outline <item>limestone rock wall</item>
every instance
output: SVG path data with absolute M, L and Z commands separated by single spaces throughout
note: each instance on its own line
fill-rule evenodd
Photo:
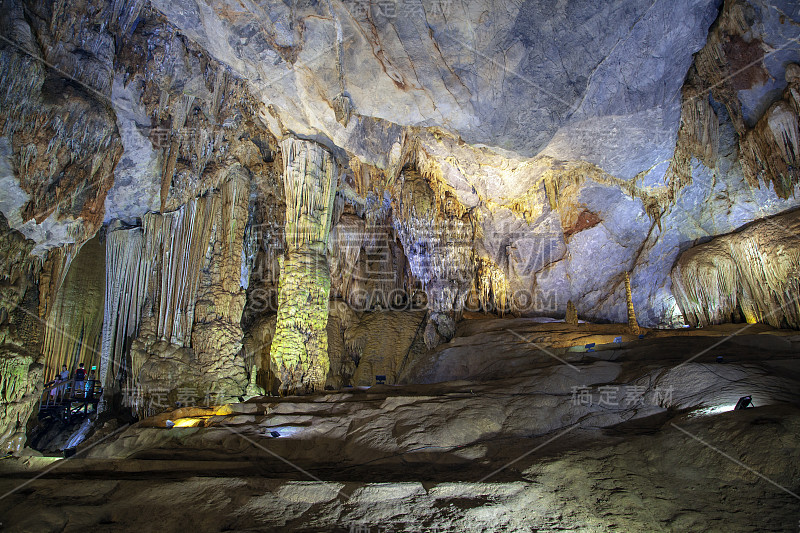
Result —
M 108 23 L 115 16 L 108 2 L 90 1 L 81 4 L 80 9 L 65 2 L 47 2 L 4 0 L 1 9 L 0 32 L 5 38 L 0 44 L 0 117 L 3 157 L 8 166 L 2 177 L 7 193 L 0 204 L 11 226 L 37 242 L 34 253 L 42 255 L 50 248 L 70 243 L 82 244 L 96 233 L 102 222 L 105 196 L 113 183 L 113 171 L 122 151 L 114 115 L 110 105 L 111 85 L 114 59 L 114 37 L 116 26 Z
M 19 451 L 26 441 L 25 429 L 41 390 L 43 370 L 41 351 L 42 324 L 38 319 L 38 292 L 35 281 L 41 268 L 40 262 L 29 254 L 35 245 L 34 241 L 27 239 L 20 233 L 9 228 L 7 220 L 0 213 L 0 453 Z

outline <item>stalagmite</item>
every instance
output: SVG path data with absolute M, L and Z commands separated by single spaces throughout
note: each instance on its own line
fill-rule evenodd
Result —
M 43 369 L 42 365 L 35 362 L 30 355 L 11 351 L 6 348 L 0 350 L 0 453 L 18 452 L 26 440 L 25 433 L 25 426 L 33 411 L 35 404 L 41 393 L 41 388 Z
M 637 335 L 641 332 L 637 321 L 633 304 L 631 287 L 630 276 L 628 272 L 625 272 L 625 286 L 628 320 L 628 327 L 631 334 Z
M 330 285 L 330 274 L 325 252 L 330 229 L 337 182 L 336 166 L 331 153 L 314 142 L 288 138 L 281 142 L 284 170 L 284 190 L 286 198 L 285 232 L 287 252 L 281 265 L 276 333 L 271 346 L 271 360 L 281 378 L 283 392 L 316 390 L 324 387 L 329 366 L 326 331 Z
M 565 319 L 565 323 L 572 325 L 578 325 L 579 323 L 577 312 L 577 310 L 573 302 L 570 299 L 567 303 L 567 306 Z

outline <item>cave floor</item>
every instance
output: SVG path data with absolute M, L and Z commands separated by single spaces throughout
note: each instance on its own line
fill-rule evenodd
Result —
M 800 523 L 800 346 L 796 335 L 765 335 L 753 330 L 725 341 L 725 363 L 715 363 L 728 329 L 704 330 L 703 337 L 660 334 L 621 344 L 599 344 L 596 352 L 571 351 L 568 346 L 552 347 L 552 354 L 533 353 L 500 326 L 506 323 L 474 321 L 452 345 L 438 350 L 416 376 L 449 375 L 447 382 L 344 390 L 299 397 L 263 397 L 216 408 L 190 407 L 148 418 L 130 427 L 97 431 L 70 459 L 22 457 L 0 461 L 0 521 L 5 531 L 287 531 L 796 531 Z M 733 411 L 733 404 L 744 395 L 752 395 L 755 408 Z M 480 349 L 488 338 L 502 349 Z M 530 326 L 551 335 L 554 325 Z M 168 419 L 183 427 L 165 428 Z

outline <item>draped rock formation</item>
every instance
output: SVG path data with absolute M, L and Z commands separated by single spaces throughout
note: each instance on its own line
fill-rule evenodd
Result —
M 106 370 L 102 373 L 105 387 L 127 387 L 126 403 L 143 413 L 157 411 L 169 398 L 170 406 L 180 394 L 185 402 L 218 401 L 243 394 L 248 382 L 248 372 L 241 354 L 242 331 L 240 324 L 245 302 L 245 289 L 240 285 L 250 180 L 246 170 L 234 164 L 220 187 L 168 213 L 147 213 L 141 228 L 119 229 L 108 232 L 107 248 L 109 285 L 103 349 Z
M 800 92 L 800 65 L 786 61 L 784 76 L 787 84 L 780 99 L 774 102 L 763 112 L 748 99 L 740 100 L 740 92 L 757 91 L 770 80 L 771 74 L 765 61 L 769 47 L 763 41 L 766 27 L 758 25 L 754 13 L 764 9 L 759 15 L 763 19 L 771 8 L 742 0 L 726 0 L 717 20 L 710 30 L 707 43 L 696 55 L 691 77 L 694 88 L 694 100 L 706 107 L 707 93 L 723 105 L 729 116 L 738 137 L 739 157 L 745 178 L 752 186 L 757 187 L 760 181 L 772 186 L 778 196 L 785 199 L 793 196 L 793 191 L 800 179 Z M 779 10 L 781 27 L 786 22 L 787 14 Z M 798 21 L 791 21 L 786 28 L 796 27 Z M 797 38 L 792 35 L 787 43 Z M 783 45 L 776 52 L 788 47 Z
M 281 266 L 278 299 L 278 315 L 275 335 L 271 347 L 271 359 L 281 380 L 283 391 L 306 391 L 323 389 L 329 368 L 326 325 L 327 326 L 330 274 L 325 252 L 330 229 L 338 177 L 334 160 L 330 152 L 314 142 L 288 138 L 281 142 L 284 171 L 284 192 L 286 196 L 285 234 L 286 253 Z
M 100 363 L 101 335 L 103 322 L 105 254 L 98 235 L 83 245 L 75 259 L 70 263 L 68 272 L 63 282 L 57 291 L 55 300 L 48 312 L 42 351 L 45 359 L 45 379 L 52 380 L 65 364 L 72 373 L 80 363 L 85 363 L 86 374 Z
M 244 234 L 247 223 L 250 185 L 250 177 L 246 169 L 236 164 L 230 170 L 226 181 L 218 194 L 219 205 L 212 220 L 213 234 L 203 263 L 196 299 L 191 344 L 203 373 L 203 381 L 217 386 L 214 390 L 226 396 L 239 396 L 248 384 L 251 368 L 245 366 L 241 351 L 243 334 L 241 320 L 246 299 L 242 281 Z
M 115 382 L 121 385 L 131 387 L 130 372 L 131 367 L 129 353 L 131 341 L 137 334 L 148 283 L 149 263 L 142 260 L 143 244 L 143 232 L 140 226 L 128 229 L 120 228 L 106 233 L 106 254 L 105 307 L 102 338 L 102 357 L 99 376 L 104 388 L 110 391 Z
M 795 211 L 756 222 L 738 231 L 690 248 L 681 255 L 672 272 L 673 288 L 677 301 L 687 322 L 695 327 L 732 321 L 761 322 L 778 327 L 800 328 L 800 304 L 797 300 L 800 288 L 800 211 Z
M 430 320 L 425 332 L 426 344 L 431 348 L 445 340 L 449 340 L 455 332 L 453 315 L 462 310 L 473 283 L 474 272 L 473 249 L 473 226 L 469 216 L 453 197 L 447 194 L 435 194 L 428 182 L 417 171 L 403 171 L 402 192 L 399 203 L 393 211 L 394 226 L 407 256 L 411 273 L 422 285 L 427 297 Z

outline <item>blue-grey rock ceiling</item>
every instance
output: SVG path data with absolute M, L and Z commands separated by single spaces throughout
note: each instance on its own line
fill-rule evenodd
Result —
M 694 53 L 702 47 L 720 5 L 717 1 L 513 2 L 424 1 L 414 10 L 414 2 L 315 2 L 303 3 L 182 0 L 155 0 L 152 4 L 189 37 L 246 79 L 265 103 L 272 104 L 284 128 L 301 134 L 321 136 L 367 160 L 380 161 L 380 154 L 359 153 L 358 127 L 337 124 L 331 102 L 343 89 L 349 95 L 356 113 L 406 126 L 442 128 L 471 144 L 481 144 L 522 157 L 532 157 L 542 152 L 564 159 L 581 159 L 600 164 L 609 172 L 629 179 L 654 162 L 654 157 L 667 158 L 674 144 L 680 113 L 680 89 Z M 341 58 L 341 80 L 337 66 L 337 39 Z M 281 134 L 279 126 L 270 120 L 274 133 Z
M 171 210 L 220 183 L 217 177 L 230 155 L 256 175 L 268 143 L 257 136 L 295 134 L 328 145 L 348 169 L 340 192 L 352 202 L 365 206 L 370 189 L 357 186 L 359 175 L 372 168 L 391 182 L 412 153 L 426 177 L 440 181 L 479 224 L 474 255 L 494 261 L 512 291 L 530 291 L 542 314 L 563 314 L 570 299 L 584 318 L 626 320 L 622 273 L 631 272 L 634 300 L 643 326 L 682 322 L 671 291 L 670 271 L 679 253 L 698 239 L 726 233 L 748 222 L 796 206 L 795 198 L 781 199 L 769 183 L 757 187 L 747 182 L 741 168 L 738 121 L 751 129 L 786 89 L 786 65 L 800 61 L 796 39 L 800 31 L 800 8 L 792 1 L 735 0 L 726 2 L 725 24 L 714 24 L 724 6 L 720 0 L 526 1 L 346 1 L 302 2 L 211 0 L 116 1 L 106 18 L 122 13 L 120 24 L 97 27 L 116 54 L 112 68 L 107 52 L 98 53 L 105 75 L 100 91 L 112 104 L 121 152 L 105 202 L 104 222 L 133 221 L 148 211 Z M 737 110 L 718 100 L 710 102 L 719 123 L 719 146 L 709 167 L 689 155 L 692 177 L 677 184 L 668 171 L 678 143 L 684 85 L 695 56 L 722 25 L 729 66 L 750 67 L 741 60 L 748 57 L 759 75 L 731 77 Z M 177 168 L 169 167 L 170 150 L 159 146 L 150 130 L 156 117 L 176 116 L 179 101 L 203 111 L 180 119 L 229 137 L 247 124 L 248 140 L 220 140 L 199 164 L 180 147 Z M 0 207 L 12 226 L 21 228 L 44 249 L 69 242 L 57 220 L 22 221 L 27 192 L 11 188 L 0 194 Z M 0 183 L 19 183 L 15 147 L 0 137 Z M 39 42 L 69 40 L 36 27 Z M 217 98 L 215 71 L 224 73 L 225 98 Z M 352 106 L 349 121 L 335 115 L 344 100 Z

